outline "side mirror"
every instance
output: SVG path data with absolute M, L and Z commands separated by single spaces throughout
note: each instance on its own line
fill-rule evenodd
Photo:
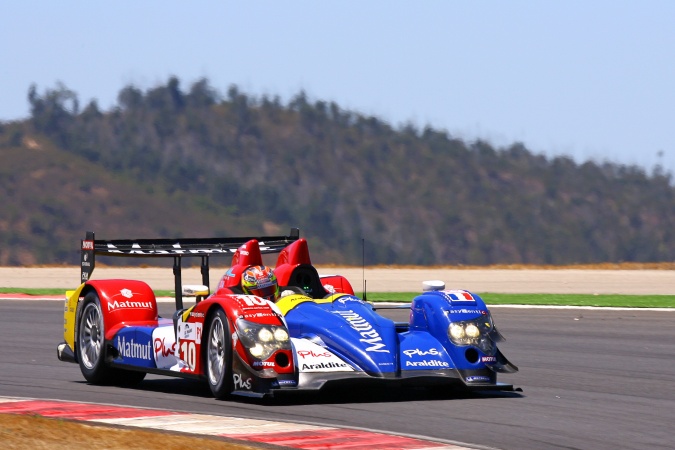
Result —
M 182 297 L 195 297 L 197 303 L 204 299 L 210 293 L 208 287 L 204 285 L 182 285 Z

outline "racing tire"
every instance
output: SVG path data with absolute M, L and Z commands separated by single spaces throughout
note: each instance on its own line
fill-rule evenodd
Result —
M 204 350 L 204 372 L 210 388 L 215 398 L 220 399 L 226 398 L 233 391 L 232 362 L 232 354 L 231 335 L 229 327 L 229 323 L 226 315 L 222 309 L 218 308 L 210 315 L 205 335 L 207 340 Z
M 111 382 L 115 372 L 105 364 L 106 342 L 102 309 L 98 295 L 95 291 L 86 294 L 81 304 L 80 311 L 78 318 L 76 338 L 76 355 L 83 376 L 90 384 L 107 384 Z

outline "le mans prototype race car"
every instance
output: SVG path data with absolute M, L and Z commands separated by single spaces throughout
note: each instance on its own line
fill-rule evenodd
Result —
M 357 297 L 349 281 L 341 275 L 320 276 L 311 262 L 306 240 L 299 237 L 299 229 L 293 228 L 288 236 L 194 239 L 96 240 L 92 231 L 81 242 L 81 286 L 66 294 L 64 317 L 64 342 L 57 346 L 59 360 L 78 363 L 86 381 L 96 384 L 136 385 L 149 373 L 205 380 L 217 399 L 233 394 L 259 397 L 283 391 L 317 391 L 328 386 L 351 383 L 373 383 L 418 386 L 452 384 L 475 390 L 514 390 L 512 385 L 497 382 L 497 374 L 517 372 L 495 345 L 502 339 L 482 298 L 465 290 L 447 290 L 441 281 L 424 282 L 424 291 L 411 301 L 409 321 L 400 324 L 377 313 L 378 307 Z M 172 318 L 159 317 L 154 291 L 143 281 L 115 279 L 91 280 L 96 255 L 173 258 L 176 310 Z M 274 271 L 284 295 L 275 303 L 253 295 L 244 295 L 241 286 L 242 273 L 251 266 L 263 264 L 262 254 L 279 253 Z M 216 256 L 232 256 L 232 263 L 212 294 L 209 284 L 209 259 Z M 182 285 L 182 259 L 200 257 L 202 285 Z M 193 306 L 184 307 L 183 297 L 195 297 Z

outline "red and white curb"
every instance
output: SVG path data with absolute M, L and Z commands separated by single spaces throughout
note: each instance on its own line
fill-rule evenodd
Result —
M 479 447 L 467 447 L 459 443 L 436 442 L 422 438 L 401 436 L 356 429 L 289 423 L 201 414 L 182 413 L 170 411 L 62 401 L 4 397 L 0 397 L 0 414 L 27 414 L 46 417 L 99 423 L 202 435 L 224 437 L 244 441 L 281 446 L 296 449 L 320 450 L 329 449 L 348 449 L 352 450 L 380 448 L 395 450 L 466 450 Z

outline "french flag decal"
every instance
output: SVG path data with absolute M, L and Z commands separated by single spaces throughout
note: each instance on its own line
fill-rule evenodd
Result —
M 452 301 L 463 302 L 463 301 L 470 302 L 475 302 L 475 300 L 471 293 L 467 291 L 459 290 L 457 291 L 447 291 L 446 293 L 448 296 Z

